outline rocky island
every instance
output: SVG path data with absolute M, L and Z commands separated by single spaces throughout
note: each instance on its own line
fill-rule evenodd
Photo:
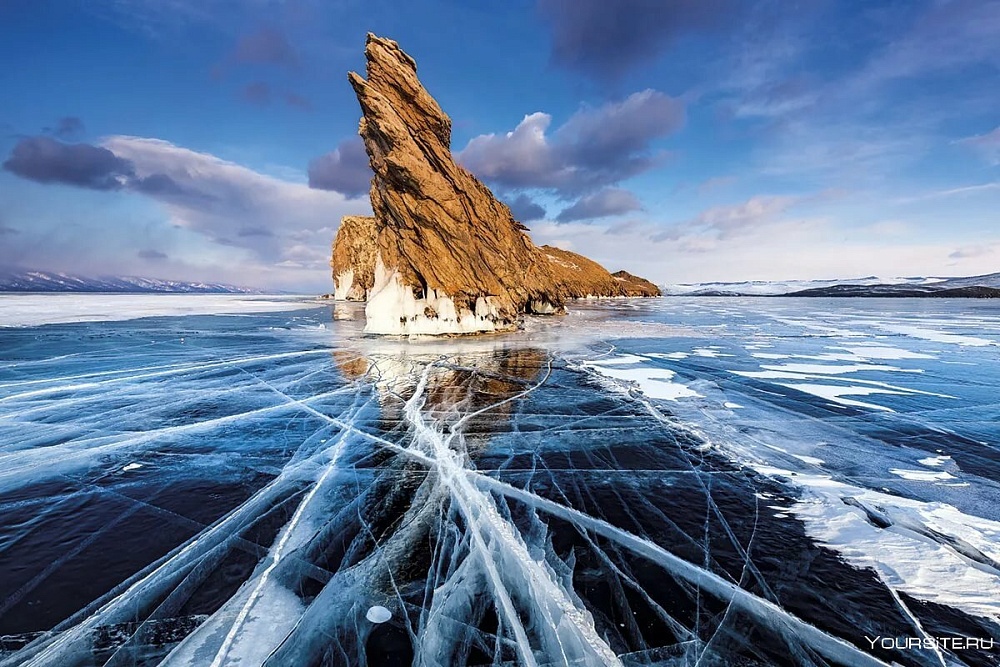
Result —
M 483 183 L 454 161 L 451 152 L 451 121 L 418 80 L 415 61 L 393 41 L 368 34 L 365 51 L 367 80 L 352 71 L 348 76 L 363 111 L 359 128 L 373 173 L 370 192 L 373 217 L 345 216 L 335 238 L 331 263 L 337 299 L 366 300 L 366 333 L 403 335 L 422 334 L 466 334 L 515 330 L 523 313 L 552 314 L 563 312 L 568 299 L 587 297 L 660 296 L 657 286 L 623 271 L 612 274 L 597 263 L 578 254 L 549 246 L 535 247 L 523 226 Z

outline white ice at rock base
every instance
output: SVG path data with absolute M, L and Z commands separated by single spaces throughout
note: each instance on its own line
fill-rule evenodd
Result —
M 530 300 L 529 307 L 530 311 L 535 314 L 555 314 L 559 310 L 548 301 L 540 300 Z
M 365 309 L 366 320 L 365 333 L 392 335 L 438 335 L 479 333 L 508 330 L 514 327 L 503 322 L 491 296 L 477 298 L 474 312 L 457 308 L 452 298 L 433 288 L 428 288 L 423 298 L 417 298 L 414 294 L 415 286 L 403 284 L 397 270 L 386 269 L 380 254 L 376 260 L 374 284 Z
M 349 269 L 336 275 L 334 279 L 335 290 L 333 299 L 342 301 L 350 299 L 352 291 L 354 279 L 354 274 L 353 269 Z

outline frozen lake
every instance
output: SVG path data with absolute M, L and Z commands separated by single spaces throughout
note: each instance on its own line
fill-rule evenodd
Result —
M 997 665 L 1000 653 L 1000 305 L 990 300 L 881 299 L 675 298 L 578 303 L 566 317 L 532 320 L 517 334 L 469 339 L 402 341 L 363 337 L 361 307 L 285 297 L 205 296 L 0 295 L 0 666 L 231 665 Z

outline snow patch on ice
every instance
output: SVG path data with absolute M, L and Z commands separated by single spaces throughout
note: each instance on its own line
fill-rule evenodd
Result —
M 894 412 L 891 408 L 875 404 L 843 398 L 845 396 L 866 396 L 874 394 L 884 394 L 905 395 L 906 392 L 876 387 L 869 387 L 849 385 L 845 386 L 839 386 L 810 383 L 778 383 L 783 386 L 814 395 L 839 404 L 854 407 L 860 407 L 889 412 Z
M 609 366 L 642 363 L 650 361 L 647 357 L 630 354 L 619 354 L 607 359 L 602 359 L 586 362 L 592 366 Z
M 903 372 L 916 373 L 923 372 L 919 369 L 907 369 L 890 366 L 867 364 L 834 365 L 828 364 L 789 363 L 780 365 L 762 365 L 760 368 L 782 372 L 786 371 L 794 373 L 828 375 L 836 375 L 870 371 Z
M 379 624 L 387 622 L 392 618 L 392 613 L 385 607 L 380 605 L 376 605 L 369 608 L 366 613 L 366 618 L 373 623 Z
M 871 344 L 873 345 L 857 343 L 855 346 L 834 348 L 835 349 L 843 349 L 858 357 L 866 359 L 896 360 L 905 359 L 934 359 L 935 356 L 919 352 L 893 347 Z
M 706 347 L 702 348 L 696 348 L 691 352 L 696 356 L 711 358 L 728 357 L 733 355 L 720 352 L 716 349 L 711 347 Z
M 946 471 L 934 471 L 912 470 L 895 468 L 891 468 L 889 472 L 902 478 L 914 481 L 940 481 L 956 478 Z
M 668 353 L 651 353 L 647 356 L 658 358 L 680 360 L 685 359 L 691 356 L 690 353 L 682 352 L 672 352 Z
M 897 386 L 886 382 L 853 378 L 842 378 L 837 375 L 866 370 L 885 370 L 905 372 L 922 372 L 918 370 L 911 370 L 875 365 L 836 366 L 803 364 L 786 364 L 777 366 L 763 365 L 761 371 L 729 371 L 735 375 L 762 380 L 785 380 L 775 384 L 815 395 L 828 400 L 845 405 L 892 412 L 891 408 L 842 397 L 851 395 L 865 396 L 875 394 L 904 395 L 920 395 L 954 399 L 954 396 Z M 811 382 L 809 380 L 840 381 L 847 383 L 843 385 L 833 385 Z M 827 370 L 828 374 L 817 373 L 821 370 Z
M 940 466 L 950 461 L 952 457 L 947 455 L 942 455 L 940 456 L 923 458 L 917 462 L 926 466 Z
M 616 368 L 615 365 L 630 365 L 636 363 L 635 359 L 643 359 L 634 355 L 621 355 L 604 360 L 583 362 L 581 365 L 586 368 L 590 368 L 607 377 L 634 384 L 647 396 L 654 399 L 675 400 L 682 398 L 699 397 L 703 396 L 682 383 L 673 381 L 677 374 L 668 369 L 647 367 L 641 368 Z
M 906 325 L 890 324 L 879 324 L 880 328 L 891 332 L 935 342 L 965 346 L 981 346 L 998 345 L 998 343 L 987 339 L 977 337 L 952 334 L 936 330 Z
M 1000 572 L 993 564 L 1000 562 L 1000 523 L 963 513 L 947 503 L 918 501 L 844 484 L 824 475 L 799 475 L 791 478 L 806 491 L 803 498 L 787 510 L 804 522 L 808 533 L 821 544 L 838 551 L 852 566 L 875 569 L 887 585 L 919 599 L 955 607 L 972 614 L 1000 620 L 1000 599 L 994 591 L 1000 590 Z M 882 529 L 871 522 L 862 507 L 879 512 L 892 524 Z M 791 471 L 754 466 L 766 474 L 788 476 Z

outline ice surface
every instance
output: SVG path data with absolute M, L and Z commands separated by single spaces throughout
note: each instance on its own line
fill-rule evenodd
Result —
M 996 307 L 924 303 L 888 316 L 863 303 L 664 299 L 577 304 L 568 315 L 508 336 L 442 341 L 381 339 L 362 336 L 361 304 L 338 304 L 234 316 L 186 316 L 4 329 L 0 339 L 0 665 L 159 665 L 191 667 L 315 665 L 991 665 L 998 656 L 981 650 L 938 652 L 871 648 L 864 635 L 1000 637 L 1000 509 L 995 346 L 952 345 L 884 328 L 896 325 L 996 341 Z
M 902 302 L 901 312 L 876 319 L 857 301 L 834 312 L 824 303 L 795 305 L 816 308 L 808 317 L 787 315 L 792 299 L 765 304 L 748 300 L 763 313 L 730 331 L 734 350 L 747 349 L 749 357 L 721 360 L 711 368 L 676 359 L 669 367 L 704 394 L 704 401 L 678 404 L 670 409 L 718 447 L 768 475 L 782 477 L 802 489 L 808 499 L 789 507 L 816 538 L 859 566 L 875 568 L 889 588 L 924 601 L 948 605 L 994 620 L 1000 618 L 992 591 L 1000 589 L 996 555 L 1000 467 L 996 421 L 1000 413 L 993 391 L 1000 369 L 997 356 L 986 351 L 996 343 L 1000 310 L 993 305 L 965 301 L 939 305 L 932 315 L 929 306 Z M 738 301 L 708 299 L 670 309 L 680 325 L 700 320 L 715 322 L 731 313 Z M 797 391 L 864 412 L 844 413 L 827 422 L 815 403 L 796 396 Z M 617 343 L 617 354 L 648 354 L 649 343 L 637 341 L 627 344 Z M 874 495 L 863 511 L 844 512 L 845 503 Z M 745 410 L 716 412 L 712 404 L 728 407 L 734 397 Z M 734 386 L 722 377 L 725 372 L 748 379 L 748 384 Z M 743 339 L 764 336 L 771 351 L 757 352 L 761 345 Z M 880 341 L 886 331 L 895 334 L 892 345 Z M 889 527 L 879 526 L 877 516 L 891 516 Z M 972 376 L 960 366 L 976 364 L 978 372 Z M 947 470 L 926 470 L 918 466 L 947 466 Z M 853 395 L 870 397 L 865 401 L 852 400 Z M 827 337 L 811 336 L 822 329 Z M 835 327 L 823 323 L 835 317 Z M 782 365 L 765 363 L 780 358 Z
M 224 294 L 100 294 L 66 293 L 40 294 L 0 293 L 0 327 L 22 327 L 64 323 L 118 321 L 138 318 L 202 314 L 239 314 L 287 311 L 294 308 L 315 308 L 315 300 L 301 297 Z

